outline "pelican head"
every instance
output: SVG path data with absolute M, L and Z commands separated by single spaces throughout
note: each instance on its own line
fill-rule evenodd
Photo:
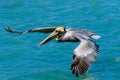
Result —
M 65 32 L 66 32 L 64 27 L 60 26 L 61 27 L 56 28 L 50 35 L 37 45 L 40 46 L 53 39 L 54 38 L 58 38 L 65 34 Z

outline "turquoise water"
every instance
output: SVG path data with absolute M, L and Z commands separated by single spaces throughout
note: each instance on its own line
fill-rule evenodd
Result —
M 120 80 L 120 26 L 120 0 L 50 0 L 14 0 L 0 0 L 0 47 L 0 80 Z M 34 33 L 33 33 L 21 35 L 11 34 L 7 32 L 2 28 L 6 26 L 8 26 L 16 30 L 17 30 L 21 31 L 38 27 L 55 26 L 65 26 L 75 28 L 89 29 L 102 36 L 102 38 L 101 39 L 96 41 L 99 45 L 100 46 L 99 55 L 97 59 L 91 67 L 88 73 L 84 76 L 80 76 L 77 78 L 73 75 L 71 74 L 70 67 L 72 61 L 72 57 L 73 51 L 79 43 L 72 43 L 68 42 L 64 43 L 58 43 L 53 40 L 50 42 L 40 47 L 37 46 L 37 44 L 50 34 Z

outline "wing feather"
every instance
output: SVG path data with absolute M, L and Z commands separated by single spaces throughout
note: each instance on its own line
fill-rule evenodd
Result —
M 89 38 L 85 37 L 83 36 L 85 35 L 80 36 L 82 35 L 77 35 L 76 38 L 81 41 L 80 45 L 74 50 L 73 61 L 73 63 L 71 65 L 71 69 L 73 74 L 75 74 L 78 78 L 78 73 L 83 74 L 85 74 L 88 70 L 91 65 L 95 60 L 98 54 L 98 45 Z
M 40 28 L 36 28 L 24 31 L 19 32 L 21 31 L 15 31 L 11 29 L 8 27 L 4 27 L 5 30 L 11 33 L 19 34 L 23 34 L 27 33 L 34 32 L 47 33 L 53 32 L 56 28 L 57 27 L 52 27 Z

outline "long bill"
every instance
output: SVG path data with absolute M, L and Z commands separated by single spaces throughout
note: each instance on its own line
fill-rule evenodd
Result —
M 40 46 L 53 39 L 54 38 L 56 38 L 58 34 L 55 30 L 53 33 L 52 33 L 46 38 L 41 42 L 37 45 Z

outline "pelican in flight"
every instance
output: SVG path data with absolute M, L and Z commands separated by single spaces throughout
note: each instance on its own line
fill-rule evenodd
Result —
M 58 26 L 60 27 L 51 27 L 41 28 L 37 28 L 21 32 L 17 31 L 14 31 L 9 28 L 10 27 L 5 27 L 5 30 L 9 32 L 19 34 L 23 34 L 33 32 L 48 33 L 52 32 L 49 36 L 39 43 L 38 46 L 40 46 L 53 39 L 53 38 L 57 38 L 55 39 L 59 42 L 79 42 L 81 43 L 77 46 L 78 47 L 74 49 L 73 60 L 71 66 L 72 73 L 76 75 L 78 77 L 79 74 L 85 74 L 88 70 L 91 65 L 95 60 L 98 54 L 98 45 L 92 40 L 95 39 L 99 39 L 100 37 L 101 36 L 97 35 L 91 31 L 89 30 L 84 29 L 80 29 L 66 28 L 62 26 Z

